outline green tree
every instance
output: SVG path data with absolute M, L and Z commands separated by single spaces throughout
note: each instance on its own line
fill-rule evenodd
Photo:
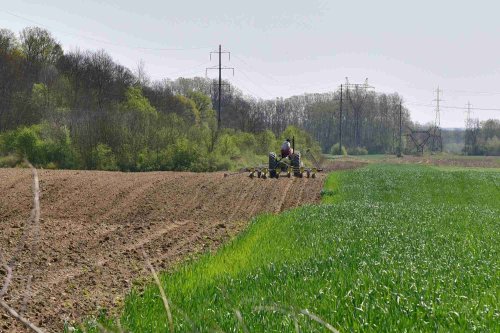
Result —
M 277 143 L 276 138 L 274 134 L 271 130 L 266 130 L 259 133 L 255 136 L 256 140 L 256 147 L 255 152 L 258 154 L 262 155 L 266 155 L 270 152 L 276 149 Z
M 108 145 L 104 144 L 98 144 L 94 151 L 94 157 L 96 169 L 101 170 L 109 171 L 113 171 L 118 170 L 116 158 L 112 150 Z
M 61 47 L 47 30 L 37 27 L 28 27 L 23 29 L 20 34 L 21 48 L 26 58 L 28 64 L 38 66 L 45 64 L 55 64 L 62 55 L 62 49 Z

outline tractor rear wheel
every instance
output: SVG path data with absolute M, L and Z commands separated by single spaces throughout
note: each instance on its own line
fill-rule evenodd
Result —
M 300 157 L 300 153 L 295 153 L 291 155 L 291 165 L 293 170 L 294 176 L 298 177 L 302 177 L 302 174 L 300 170 L 301 166 Z

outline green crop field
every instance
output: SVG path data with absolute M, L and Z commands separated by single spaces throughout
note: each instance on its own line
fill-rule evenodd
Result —
M 172 307 L 173 320 L 176 331 L 273 332 L 323 332 L 337 330 L 343 332 L 465 331 L 500 332 L 500 173 L 496 171 L 443 170 L 431 167 L 408 165 L 371 165 L 361 169 L 331 174 L 326 182 L 321 205 L 298 208 L 278 215 L 264 215 L 254 220 L 245 232 L 214 255 L 208 254 L 160 278 Z M 168 321 L 157 286 L 151 285 L 142 293 L 132 292 L 126 299 L 121 320 L 123 327 L 136 332 L 168 332 Z

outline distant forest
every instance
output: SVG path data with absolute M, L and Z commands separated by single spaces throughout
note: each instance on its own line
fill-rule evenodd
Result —
M 280 141 L 289 136 L 295 136 L 299 149 L 311 149 L 316 152 L 338 153 L 340 102 L 340 93 L 307 94 L 272 100 L 264 100 L 244 95 L 236 86 L 224 90 L 222 96 L 221 128 L 218 128 L 214 109 L 218 96 L 212 80 L 205 78 L 181 78 L 151 82 L 141 65 L 133 71 L 118 64 L 104 51 L 75 51 L 65 52 L 49 31 L 35 27 L 27 27 L 17 35 L 6 29 L 0 29 L 0 166 L 15 165 L 21 157 L 27 157 L 37 165 L 56 168 L 76 168 L 133 171 L 156 170 L 185 170 L 202 171 L 226 169 L 262 161 L 269 151 L 278 149 Z M 380 153 L 395 153 L 399 143 L 399 105 L 402 98 L 397 94 L 383 94 L 354 89 L 343 95 L 343 144 L 349 154 Z M 498 154 L 499 121 L 490 121 L 485 135 L 484 124 L 478 124 L 474 137 L 474 147 L 468 151 L 472 154 Z M 411 121 L 409 111 L 403 107 L 403 126 L 416 126 Z

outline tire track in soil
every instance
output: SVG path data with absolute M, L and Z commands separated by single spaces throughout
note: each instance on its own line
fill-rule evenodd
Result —
M 281 212 L 284 204 L 287 197 L 288 192 L 289 192 L 292 185 L 295 180 L 295 178 L 290 178 L 292 179 L 287 179 L 288 181 L 286 186 L 281 197 L 278 205 L 276 206 L 277 210 L 274 211 L 277 213 Z
M 24 277 L 31 273 L 25 270 L 31 262 L 38 267 L 33 278 L 31 300 L 25 316 L 48 331 L 61 331 L 64 321 L 80 320 L 85 316 L 95 314 L 100 307 L 116 309 L 136 278 L 149 277 L 139 250 L 143 246 L 157 267 L 168 268 L 188 255 L 218 248 L 222 243 L 240 231 L 253 216 L 265 212 L 275 212 L 307 202 L 317 202 L 324 177 L 312 181 L 304 179 L 251 179 L 245 174 L 224 178 L 222 173 L 157 172 L 145 173 L 131 173 L 88 171 L 60 171 L 44 170 L 39 174 L 42 185 L 41 207 L 42 217 L 39 252 L 33 255 L 24 250 L 15 273 L 18 278 L 13 284 L 7 302 L 18 308 L 22 298 Z M 0 228 L 4 235 L 20 235 L 19 220 L 28 218 L 30 210 L 31 177 L 28 169 L 0 169 L 0 179 L 15 179 L 18 183 L 13 187 L 0 184 L 0 188 L 9 194 L 0 196 L 0 207 L 8 207 L 21 213 L 0 219 Z M 23 332 L 23 328 L 9 318 L 2 317 L 0 332 Z M 6 236 L 0 236 L 0 245 L 9 259 L 13 245 Z

